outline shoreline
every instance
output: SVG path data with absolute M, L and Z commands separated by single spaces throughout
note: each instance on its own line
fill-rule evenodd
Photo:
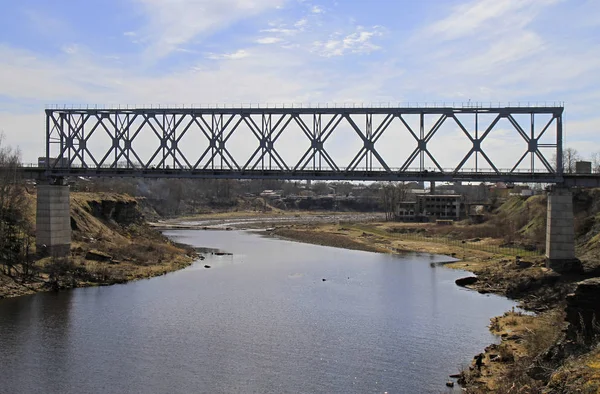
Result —
M 197 260 L 194 257 L 184 254 L 172 260 L 150 266 L 143 266 L 132 263 L 127 264 L 128 267 L 122 266 L 118 268 L 124 268 L 130 271 L 126 277 L 122 278 L 106 278 L 108 279 L 93 282 L 79 279 L 69 279 L 59 280 L 57 284 L 52 283 L 48 275 L 43 274 L 27 282 L 21 282 L 4 274 L 0 274 L 0 300 L 30 295 L 47 292 L 72 290 L 78 288 L 97 287 L 110 286 L 118 284 L 124 284 L 141 280 L 149 279 L 161 276 L 187 268 Z M 101 265 L 96 262 L 92 262 L 97 269 L 106 269 L 110 270 L 110 263 Z

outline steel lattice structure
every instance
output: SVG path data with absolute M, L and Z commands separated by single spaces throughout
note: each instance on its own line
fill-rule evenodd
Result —
M 228 108 L 46 109 L 46 175 L 53 177 L 78 176 L 117 176 L 250 179 L 255 178 L 348 180 L 443 181 L 494 181 L 555 183 L 562 182 L 562 121 L 563 107 L 515 107 L 493 108 L 469 107 L 445 107 L 441 108 Z M 525 152 L 511 168 L 503 170 L 491 160 L 481 145 L 497 131 L 497 123 L 507 120 L 515 139 L 522 140 Z M 443 168 L 430 148 L 442 127 L 452 126 L 452 132 L 467 138 L 469 146 L 463 159 L 451 168 Z M 399 167 L 391 167 L 378 149 L 378 142 L 393 125 L 405 132 L 400 142 L 416 146 Z M 361 147 L 352 154 L 353 159 L 346 163 L 335 162 L 325 143 L 342 128 L 351 129 L 360 140 Z M 299 128 L 306 138 L 305 145 L 296 147 L 304 153 L 298 161 L 285 160 L 278 151 L 278 140 L 292 127 Z M 253 153 L 248 159 L 236 157 L 229 149 L 230 138 L 243 127 L 253 136 L 247 142 Z M 193 154 L 184 154 L 182 150 L 183 138 L 191 139 L 198 148 Z M 154 142 L 143 148 L 137 141 L 150 134 Z M 480 130 L 479 117 L 485 115 L 494 120 Z M 99 133 L 105 141 L 103 148 L 94 145 L 94 140 Z M 541 143 L 542 137 L 550 131 L 554 135 L 550 143 Z M 515 118 L 526 116 L 531 122 L 524 126 Z M 544 115 L 543 127 L 536 126 L 536 117 Z M 141 149 L 152 152 L 148 159 L 142 159 Z M 555 155 L 551 161 L 543 154 L 542 149 Z M 475 168 L 466 168 L 465 164 L 474 158 Z M 416 125 L 406 121 L 409 116 L 419 119 Z M 436 120 L 430 128 L 425 120 L 432 117 Z M 472 118 L 474 125 L 467 126 L 464 117 Z M 530 159 L 529 167 L 522 169 L 528 155 Z M 426 162 L 434 163 L 429 169 Z

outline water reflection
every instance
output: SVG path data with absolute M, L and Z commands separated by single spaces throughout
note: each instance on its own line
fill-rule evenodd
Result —
M 68 370 L 69 357 L 71 341 L 70 336 L 73 293 L 68 291 L 63 293 L 49 293 L 4 300 L 1 305 L 0 322 L 0 330 L 2 343 L 11 345 L 3 348 L 11 362 L 2 363 L 3 373 L 12 378 L 2 387 L 7 392 L 27 392 L 32 388 L 31 381 L 38 379 L 47 382 L 47 392 L 60 392 Z M 40 369 L 39 365 L 47 366 Z M 51 352 L 45 351 L 52 348 Z

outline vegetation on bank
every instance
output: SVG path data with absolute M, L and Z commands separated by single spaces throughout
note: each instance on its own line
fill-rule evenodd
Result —
M 114 193 L 71 193 L 71 206 L 72 247 L 70 256 L 65 258 L 39 257 L 35 254 L 34 241 L 28 246 L 29 254 L 21 260 L 13 260 L 10 265 L 3 263 L 3 270 L 0 276 L 0 298 L 23 295 L 41 291 L 112 284 L 161 275 L 185 267 L 193 261 L 194 251 L 188 247 L 174 244 L 156 230 L 152 229 L 146 224 L 134 198 Z M 35 207 L 36 201 L 35 190 L 23 188 L 21 191 L 23 207 Z M 23 221 L 29 228 L 33 228 L 35 221 L 35 210 L 25 209 L 23 215 Z M 27 233 L 27 239 L 33 240 L 34 233 Z

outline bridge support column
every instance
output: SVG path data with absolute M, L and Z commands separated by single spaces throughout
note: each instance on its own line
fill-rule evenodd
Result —
M 49 185 L 37 184 L 37 206 L 36 229 L 36 248 L 38 253 L 58 257 L 66 257 L 70 253 L 71 239 L 70 206 L 70 193 L 69 186 L 57 185 Z
M 546 249 L 547 267 L 559 272 L 565 272 L 577 270 L 581 267 L 581 264 L 575 255 L 574 228 L 574 222 L 572 194 L 567 188 L 554 188 L 548 195 L 547 214 Z

